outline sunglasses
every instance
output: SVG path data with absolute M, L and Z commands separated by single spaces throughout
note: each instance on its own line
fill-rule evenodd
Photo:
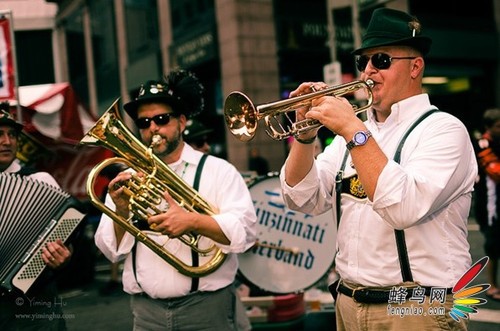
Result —
M 389 69 L 393 60 L 398 59 L 414 59 L 417 57 L 391 57 L 390 55 L 383 53 L 377 53 L 371 56 L 364 55 L 356 57 L 356 64 L 357 68 L 361 73 L 365 70 L 368 63 L 371 59 L 372 66 L 377 69 L 382 70 Z
M 164 125 L 168 124 L 173 114 L 166 113 L 164 114 L 160 114 L 152 117 L 148 117 L 138 118 L 135 121 L 136 126 L 140 129 L 146 129 L 150 127 L 152 121 L 153 121 L 158 125 Z

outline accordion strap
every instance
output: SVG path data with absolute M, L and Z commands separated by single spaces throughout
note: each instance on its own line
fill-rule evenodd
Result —
M 17 174 L 21 176 L 28 176 L 33 174 L 37 172 L 37 170 L 31 167 L 24 166 L 15 174 Z

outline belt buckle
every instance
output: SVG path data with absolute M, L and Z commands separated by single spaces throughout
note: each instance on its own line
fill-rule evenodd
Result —
M 357 289 L 358 288 L 354 288 L 352 292 L 352 298 L 354 302 L 359 303 L 356 299 L 355 296 Z

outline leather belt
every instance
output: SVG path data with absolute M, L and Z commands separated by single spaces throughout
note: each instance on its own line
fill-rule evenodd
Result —
M 355 301 L 359 303 L 366 303 L 370 304 L 381 303 L 389 303 L 390 290 L 383 290 L 363 289 L 353 290 L 346 286 L 342 283 L 339 283 L 337 290 L 338 292 L 350 297 Z M 436 289 L 437 287 L 427 287 L 421 286 L 420 288 L 425 290 L 425 295 L 429 296 L 432 288 Z M 446 288 L 446 294 L 452 294 L 452 288 Z M 412 295 L 410 290 L 406 295 L 406 300 Z

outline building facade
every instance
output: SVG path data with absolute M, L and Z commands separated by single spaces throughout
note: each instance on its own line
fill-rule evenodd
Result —
M 347 82 L 356 79 L 357 73 L 350 52 L 359 45 L 361 33 L 374 9 L 383 6 L 405 10 L 418 17 L 426 33 L 433 38 L 433 47 L 427 60 L 425 87 L 435 105 L 461 118 L 471 131 L 481 128 L 480 117 L 486 108 L 500 105 L 499 83 L 500 79 L 499 52 L 500 0 L 484 0 L 461 6 L 450 0 L 446 11 L 438 8 L 429 0 L 300 0 L 294 1 L 272 0 L 45 0 L 58 6 L 53 28 L 48 31 L 53 63 L 47 63 L 43 69 L 54 67 L 44 78 L 57 82 L 68 81 L 97 117 L 119 96 L 123 103 L 134 97 L 141 83 L 150 79 L 158 79 L 173 68 L 183 68 L 195 72 L 206 88 L 206 110 L 199 118 L 214 130 L 212 143 L 214 153 L 227 159 L 242 171 L 248 170 L 249 151 L 255 147 L 269 162 L 271 170 L 278 171 L 285 160 L 287 149 L 286 142 L 274 140 L 267 136 L 264 121 L 259 121 L 256 137 L 245 144 L 232 136 L 225 123 L 223 113 L 225 97 L 232 91 L 243 91 L 256 106 L 287 98 L 289 92 L 303 81 Z M 321 130 L 320 135 L 325 142 L 332 138 L 332 133 Z M 23 66 L 29 56 L 18 53 L 19 67 Z M 20 31 L 16 31 L 17 45 L 21 43 Z

